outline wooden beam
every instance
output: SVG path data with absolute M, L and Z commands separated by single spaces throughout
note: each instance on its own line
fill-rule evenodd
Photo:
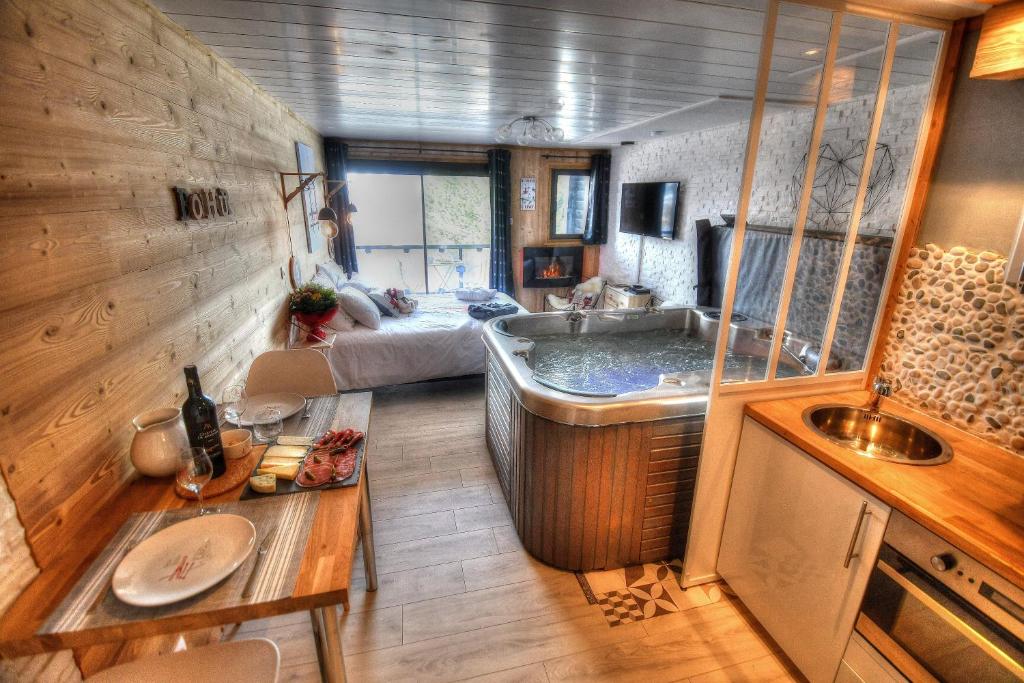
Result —
M 984 16 L 974 63 L 970 74 L 970 78 L 1000 80 L 1012 80 L 1024 78 L 1024 0 L 1017 0 L 989 10 Z

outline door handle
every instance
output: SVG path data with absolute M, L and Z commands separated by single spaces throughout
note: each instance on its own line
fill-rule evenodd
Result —
M 855 553 L 856 546 L 865 517 L 871 514 L 868 508 L 868 501 L 863 501 L 858 515 L 856 523 L 848 548 L 843 565 L 844 569 L 849 569 L 852 559 L 859 557 L 859 553 Z

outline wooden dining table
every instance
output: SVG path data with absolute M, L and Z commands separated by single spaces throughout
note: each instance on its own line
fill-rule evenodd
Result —
M 375 591 L 377 584 L 365 451 L 359 463 L 360 474 L 357 485 L 274 497 L 316 496 L 294 583 L 291 593 L 269 599 L 242 599 L 242 592 L 185 610 L 164 608 L 126 618 L 83 619 L 78 625 L 54 628 L 53 614 L 72 602 L 83 578 L 133 514 L 176 509 L 196 504 L 175 495 L 173 479 L 137 478 L 106 507 L 90 512 L 95 522 L 88 533 L 73 541 L 57 561 L 42 570 L 10 607 L 0 624 L 0 658 L 10 658 L 70 648 L 78 649 L 140 638 L 195 630 L 309 610 L 323 679 L 332 683 L 346 680 L 337 609 L 338 604 L 347 607 L 357 541 L 361 538 L 367 591 Z M 309 413 L 323 412 L 335 404 L 334 415 L 322 421 L 333 429 L 351 427 L 368 434 L 372 393 L 362 392 L 309 398 Z M 259 505 L 263 500 L 237 502 L 246 488 L 242 486 L 205 501 L 208 506 L 231 504 L 236 511 L 248 505 Z M 284 421 L 284 435 L 309 435 L 309 418 L 300 412 Z

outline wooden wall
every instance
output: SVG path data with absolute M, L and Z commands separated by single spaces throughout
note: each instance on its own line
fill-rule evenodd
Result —
M 146 409 L 180 404 L 184 395 L 183 364 L 198 364 L 207 393 L 215 395 L 228 383 L 242 377 L 254 355 L 285 343 L 287 268 L 292 243 L 307 278 L 325 254 L 307 254 L 300 199 L 283 209 L 278 171 L 296 171 L 295 140 L 322 151 L 319 134 L 143 0 L 0 0 L 0 266 L 0 360 L 4 381 L 0 391 L 0 466 L 35 563 L 46 567 L 134 473 L 126 453 L 133 434 L 130 417 Z M 229 191 L 235 215 L 203 221 L 176 222 L 171 186 L 219 186 Z M 2 593 L 14 593 L 24 584 L 26 555 L 13 550 L 21 534 L 4 524 L 0 561 Z
M 551 293 L 565 295 L 565 289 L 522 289 L 522 248 L 526 246 L 541 246 L 551 244 L 559 246 L 570 246 L 581 243 L 569 240 L 549 241 L 550 227 L 550 195 L 551 171 L 555 169 L 590 168 L 590 151 L 580 150 L 525 148 L 514 148 L 511 162 L 512 190 L 512 241 L 514 253 L 514 269 L 517 300 L 532 313 L 542 311 L 546 294 Z M 537 192 L 536 211 L 521 211 L 519 199 L 520 180 L 524 177 L 535 177 L 537 182 Z M 584 260 L 583 275 L 584 279 L 598 274 L 600 246 L 584 247 Z
M 534 312 L 543 310 L 544 296 L 548 293 L 564 294 L 565 289 L 522 289 L 522 250 L 524 246 L 537 246 L 549 244 L 550 196 L 550 182 L 551 170 L 559 168 L 590 168 L 590 151 L 509 146 L 511 154 L 512 198 L 512 237 L 516 291 L 516 299 L 529 310 Z M 486 162 L 486 151 L 491 147 L 478 145 L 397 142 L 393 141 L 350 141 L 349 158 L 355 160 L 388 160 L 475 163 Z M 520 178 L 532 176 L 537 179 L 537 208 L 533 211 L 521 211 L 519 199 Z M 584 247 L 584 278 L 597 275 L 599 263 L 599 246 Z M 558 246 L 569 246 L 580 243 L 559 239 Z

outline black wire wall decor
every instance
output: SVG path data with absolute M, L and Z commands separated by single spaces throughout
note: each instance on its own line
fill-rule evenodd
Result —
M 866 140 L 857 140 L 846 151 L 840 151 L 830 143 L 826 142 L 820 145 L 813 181 L 807 220 L 808 224 L 819 230 L 846 230 L 856 195 L 866 148 Z M 872 168 L 868 181 L 862 217 L 868 216 L 882 201 L 890 191 L 896 175 L 896 166 L 890 147 L 884 143 L 876 143 Z M 802 186 L 806 170 L 808 157 L 805 152 L 793 175 L 793 199 L 794 207 L 798 206 L 803 190 Z

